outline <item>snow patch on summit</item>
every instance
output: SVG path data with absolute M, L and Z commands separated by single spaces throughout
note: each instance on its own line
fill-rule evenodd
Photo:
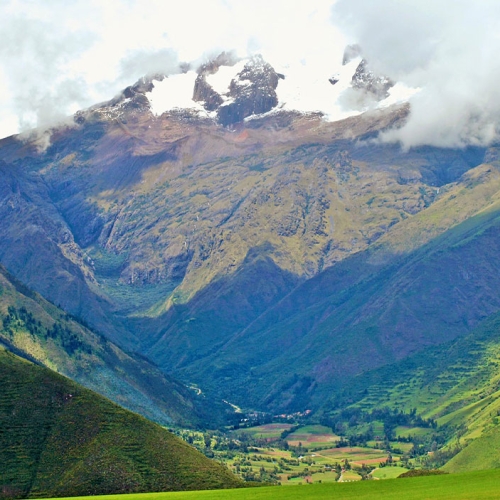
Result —
M 194 102 L 192 98 L 194 85 L 197 75 L 196 71 L 190 71 L 186 73 L 168 76 L 161 81 L 153 80 L 154 87 L 152 91 L 145 94 L 150 103 L 152 113 L 158 116 L 168 111 L 176 109 L 194 109 L 207 115 L 207 113 L 201 104 Z
M 268 113 L 283 111 L 296 111 L 304 113 L 321 112 L 325 120 L 336 121 L 361 114 L 369 109 L 383 108 L 407 101 L 421 89 L 410 88 L 399 82 L 388 90 L 388 97 L 380 101 L 359 99 L 359 94 L 353 97 L 352 92 L 359 92 L 353 89 L 352 79 L 362 60 L 360 56 L 355 56 L 346 63 L 336 67 L 323 61 L 317 61 L 313 64 L 299 63 L 284 65 L 270 63 L 276 72 L 285 76 L 279 79 L 276 90 L 278 105 Z M 204 116 L 215 118 L 217 111 L 206 112 L 202 102 L 192 101 L 197 72 L 190 71 L 182 74 L 172 75 L 160 81 L 153 80 L 154 88 L 145 94 L 149 100 L 152 113 L 157 116 L 175 109 L 190 109 Z M 246 58 L 231 66 L 221 65 L 214 74 L 206 74 L 205 79 L 210 86 L 222 99 L 222 106 L 228 106 L 234 99 L 228 96 L 230 84 L 234 80 L 237 85 L 251 84 L 250 80 L 237 80 L 237 76 L 252 59 Z
M 340 95 L 351 86 L 351 79 L 361 59 L 357 58 L 347 64 L 336 69 L 335 73 L 324 64 L 315 66 L 305 65 L 278 67 L 276 71 L 285 75 L 285 79 L 279 81 L 277 91 L 279 102 L 278 107 L 282 110 L 305 112 L 322 112 L 327 120 L 332 121 L 340 120 L 360 113 L 363 111 L 343 109 L 339 101 Z M 330 80 L 334 74 L 337 81 L 333 86 Z
M 236 78 L 237 74 L 241 72 L 248 60 L 242 60 L 237 63 L 233 66 L 221 66 L 216 73 L 212 74 L 206 76 L 206 81 L 216 92 L 222 96 L 228 92 L 231 81 Z
M 380 102 L 378 106 L 380 108 L 382 108 L 401 103 L 406 102 L 414 95 L 420 92 L 421 88 L 415 88 L 409 87 L 402 83 L 396 83 L 388 92 L 389 96 L 385 99 Z

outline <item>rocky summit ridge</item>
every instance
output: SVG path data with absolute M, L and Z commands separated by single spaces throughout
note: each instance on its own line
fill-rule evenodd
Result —
M 244 58 L 239 57 L 230 52 L 223 52 L 195 69 L 188 64 L 182 65 L 182 73 L 169 75 L 157 74 L 142 78 L 134 85 L 128 87 L 114 99 L 95 108 L 111 115 L 122 116 L 124 109 L 149 110 L 157 116 L 165 112 L 175 112 L 196 115 L 200 118 L 208 118 L 226 127 L 231 127 L 247 119 L 259 117 L 271 111 L 277 113 L 284 112 L 321 113 L 327 119 L 332 121 L 361 113 L 374 105 L 368 103 L 374 100 L 382 107 L 389 105 L 383 101 L 390 97 L 390 90 L 395 84 L 390 78 L 373 74 L 366 60 L 361 58 L 361 49 L 349 46 L 346 50 L 339 72 L 334 72 L 326 67 L 316 75 L 317 68 L 284 66 L 279 72 L 259 54 Z M 346 92 L 354 92 L 355 98 L 343 98 Z M 177 100 L 176 95 L 182 93 L 184 97 Z
M 261 55 L 257 55 L 249 59 L 231 81 L 227 93 L 221 95 L 215 91 L 207 81 L 208 68 L 205 66 L 199 70 L 199 75 L 196 79 L 193 100 L 203 103 L 204 108 L 208 111 L 216 111 L 217 121 L 225 127 L 242 121 L 249 116 L 263 114 L 276 107 L 278 103 L 278 98 L 276 92 L 279 78 L 284 78 L 283 74 L 279 75 L 269 63 L 265 62 Z

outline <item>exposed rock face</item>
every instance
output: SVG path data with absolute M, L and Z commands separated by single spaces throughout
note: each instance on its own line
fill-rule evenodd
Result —
M 222 125 L 226 126 L 243 121 L 247 117 L 256 114 L 266 113 L 278 105 L 278 98 L 276 92 L 279 79 L 283 77 L 277 73 L 271 65 L 264 61 L 260 54 L 251 58 L 240 73 L 231 82 L 228 96 L 233 99 L 228 103 L 223 104 L 217 111 L 218 120 Z
M 162 81 L 166 76 L 162 74 L 156 74 L 140 78 L 135 84 L 127 87 L 117 96 L 110 102 L 111 105 L 120 106 L 129 110 L 136 109 L 140 111 L 147 109 L 150 107 L 148 99 L 145 95 L 147 92 L 151 92 L 154 87 L 153 80 Z
M 207 76 L 215 74 L 221 66 L 234 66 L 238 60 L 234 54 L 223 52 L 216 58 L 201 66 L 198 70 L 198 76 L 195 82 L 193 97 L 193 101 L 202 102 L 207 111 L 214 111 L 222 104 L 224 100 L 220 94 L 213 89 L 206 79 Z
M 156 74 L 148 77 L 143 77 L 138 80 L 135 84 L 126 88 L 123 92 L 123 96 L 126 98 L 130 98 L 134 97 L 138 93 L 143 94 L 147 92 L 151 92 L 154 86 L 153 80 L 162 81 L 166 76 L 162 74 Z
M 340 78 L 338 74 L 336 74 L 329 78 L 329 82 L 333 85 L 334 85 L 340 81 Z
M 208 111 L 214 111 L 223 103 L 223 99 L 220 94 L 216 92 L 206 80 L 205 74 L 199 74 L 195 82 L 194 90 L 193 95 L 193 100 L 199 102 L 203 102 L 204 107 Z
M 163 74 L 156 74 L 140 78 L 135 84 L 127 87 L 112 99 L 107 102 L 94 105 L 85 110 L 77 111 L 74 116 L 74 122 L 82 126 L 87 120 L 102 119 L 123 119 L 135 115 L 139 115 L 150 110 L 150 102 L 145 94 L 152 91 L 154 87 L 153 81 L 163 81 L 167 76 Z
M 276 92 L 279 79 L 285 77 L 276 72 L 272 66 L 263 60 L 262 56 L 258 55 L 251 58 L 240 72 L 232 79 L 227 93 L 222 95 L 213 89 L 207 80 L 207 76 L 215 74 L 221 66 L 233 66 L 238 62 L 235 56 L 231 54 L 223 53 L 215 59 L 204 65 L 198 70 L 199 74 L 196 80 L 193 95 L 193 101 L 202 102 L 207 111 L 216 111 L 217 121 L 224 126 L 229 126 L 242 121 L 249 116 L 268 112 L 278 104 L 278 98 Z
M 218 71 L 221 66 L 234 66 L 238 62 L 239 58 L 232 52 L 226 52 L 224 51 L 215 58 L 202 65 L 198 70 L 198 74 L 207 75 L 214 74 Z
M 395 83 L 388 77 L 375 74 L 370 68 L 364 57 L 359 64 L 352 78 L 351 83 L 353 89 L 363 91 L 370 94 L 378 100 L 382 100 L 389 96 L 388 91 Z M 362 56 L 362 48 L 356 44 L 354 45 L 348 45 L 345 49 L 342 64 L 345 65 Z M 329 81 L 334 86 L 337 82 L 334 75 Z
M 379 100 L 385 99 L 389 95 L 388 90 L 395 84 L 389 77 L 377 75 L 370 70 L 367 62 L 364 58 L 358 66 L 352 79 L 352 88 L 362 90 L 371 94 Z

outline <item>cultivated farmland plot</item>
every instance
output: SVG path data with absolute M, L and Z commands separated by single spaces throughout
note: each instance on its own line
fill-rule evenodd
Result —
M 387 462 L 388 452 L 375 447 L 377 443 L 373 442 L 373 447 L 349 446 L 337 447 L 341 437 L 333 433 L 329 427 L 320 425 L 294 426 L 290 424 L 272 423 L 233 431 L 231 435 L 244 441 L 245 445 L 233 452 L 215 452 L 215 457 L 222 461 L 235 473 L 244 479 L 252 481 L 274 482 L 283 485 L 309 484 L 340 481 L 345 482 L 362 480 L 362 476 L 368 478 L 376 478 L 369 475 L 370 471 Z M 402 467 L 383 467 L 392 471 L 381 473 L 377 479 L 395 477 L 408 469 Z M 394 454 L 392 465 L 399 464 L 399 457 Z

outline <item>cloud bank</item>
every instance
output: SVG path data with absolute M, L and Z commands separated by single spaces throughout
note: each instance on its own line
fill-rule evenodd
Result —
M 331 0 L 311 0 L 307 2 L 227 0 L 121 0 L 43 0 L 4 0 L 0 5 L 0 34 L 2 41 L 0 48 L 0 137 L 35 127 L 49 127 L 77 110 L 108 99 L 146 74 L 179 72 L 179 62 L 200 63 L 223 50 L 235 50 L 240 56 L 260 52 L 269 60 L 285 64 L 291 59 L 296 62 L 312 61 L 318 64 L 328 64 L 332 58 L 340 58 L 344 45 L 339 34 L 330 22 Z
M 500 4 L 497 0 L 376 0 L 310 0 L 306 2 L 285 0 L 183 0 L 71 0 L 4 0 L 0 5 L 0 137 L 35 127 L 49 127 L 80 109 L 110 98 L 145 74 L 177 74 L 181 62 L 200 63 L 223 50 L 232 50 L 241 55 L 260 53 L 279 70 L 300 66 L 315 70 L 339 64 L 346 43 L 359 43 L 373 70 L 421 90 L 411 98 L 412 110 L 407 126 L 384 136 L 384 140 L 399 141 L 406 147 L 427 144 L 452 147 L 473 144 L 487 144 L 498 139 L 500 128 Z
M 420 87 L 421 91 L 411 99 L 412 111 L 407 125 L 400 130 L 386 134 L 384 139 L 401 141 L 405 148 L 425 144 L 447 147 L 463 146 L 469 144 L 486 145 L 499 139 L 500 125 L 500 3 L 496 0 L 478 0 L 474 2 L 462 0 L 378 0 L 374 3 L 363 0 L 339 0 L 333 8 L 332 21 L 338 24 L 351 39 L 361 45 L 367 58 L 375 69 L 413 87 Z

